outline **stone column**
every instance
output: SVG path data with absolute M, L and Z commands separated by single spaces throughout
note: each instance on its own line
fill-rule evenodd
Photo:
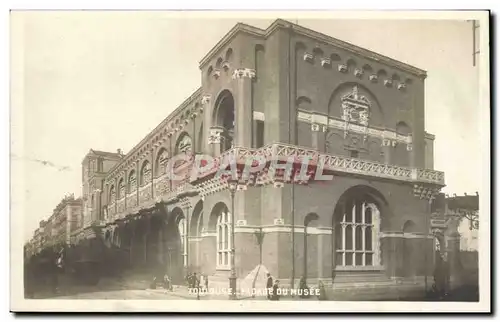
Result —
M 210 144 L 214 157 L 216 157 L 220 156 L 221 152 L 222 137 L 221 137 L 224 130 L 222 127 L 221 127 L 214 126 L 210 128 L 208 139 L 208 143 Z
M 391 164 L 392 159 L 393 143 L 394 142 L 394 143 L 396 142 L 391 140 L 389 139 L 385 139 L 385 137 L 382 141 L 382 150 L 384 154 L 384 163 L 387 164 Z
M 447 260 L 449 264 L 450 282 L 449 286 L 451 290 L 460 286 L 462 277 L 462 273 L 460 269 L 460 260 L 459 256 L 460 252 L 460 235 L 458 232 L 446 237 L 447 247 Z
M 158 230 L 158 236 L 157 240 L 158 250 L 158 262 L 162 264 L 166 263 L 165 262 L 164 260 L 164 256 L 163 241 L 164 243 L 163 236 L 163 226 L 160 226 Z
M 202 149 L 202 153 L 207 154 L 212 154 L 212 150 L 213 148 L 210 144 L 209 140 L 210 134 L 210 130 L 212 126 L 212 112 L 213 108 L 212 105 L 213 103 L 210 95 L 204 95 L 201 100 L 203 112 L 203 141 L 201 145 Z
M 314 124 L 311 124 L 312 141 L 312 145 L 313 149 L 319 150 L 319 141 L 320 125 L 316 123 L 312 123 Z
M 255 70 L 246 68 L 235 69 L 233 73 L 233 79 L 237 81 L 235 100 L 235 127 L 234 146 L 251 147 L 252 141 L 252 86 L 252 80 L 255 76 Z

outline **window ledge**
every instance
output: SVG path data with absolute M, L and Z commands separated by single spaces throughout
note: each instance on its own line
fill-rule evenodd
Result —
M 368 272 L 379 271 L 383 271 L 385 267 L 381 266 L 337 266 L 335 270 L 337 272 L 346 272 L 353 271 L 360 272 L 364 271 Z
M 216 271 L 229 271 L 232 270 L 228 267 L 218 267 L 217 266 Z

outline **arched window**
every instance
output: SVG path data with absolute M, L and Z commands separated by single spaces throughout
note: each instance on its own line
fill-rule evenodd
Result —
M 128 193 L 131 193 L 135 191 L 137 187 L 136 174 L 136 173 L 133 169 L 129 174 L 128 178 L 128 182 L 127 187 Z
M 155 171 L 156 176 L 160 176 L 166 173 L 167 169 L 168 154 L 166 150 L 162 148 L 157 157 Z
M 125 195 L 125 185 L 124 180 L 122 177 L 119 182 L 118 189 L 118 199 L 120 199 L 124 197 Z
M 230 233 L 231 229 L 231 222 L 230 215 L 227 210 L 223 210 L 221 214 L 218 216 L 217 221 L 216 229 L 217 233 L 217 269 L 229 269 L 231 249 Z
M 192 141 L 190 136 L 186 134 L 184 134 L 179 140 L 176 147 L 175 151 L 175 155 L 177 155 L 181 153 L 189 154 L 192 150 Z
M 109 202 L 110 204 L 114 203 L 116 199 L 116 194 L 115 187 L 113 184 L 110 188 L 109 193 Z
M 336 262 L 337 266 L 342 266 L 346 267 L 355 266 L 375 266 L 379 265 L 378 250 L 379 212 L 375 204 L 366 202 L 362 200 L 351 199 L 346 203 L 342 217 L 336 228 L 336 255 L 337 257 Z
M 143 186 L 151 182 L 151 167 L 150 162 L 148 162 L 147 160 L 143 162 L 140 172 L 140 186 Z
M 185 219 L 183 218 L 181 218 L 178 223 L 179 234 L 180 236 L 182 253 L 184 266 L 188 265 L 187 264 L 187 244 L 185 243 L 186 233 L 187 233 L 186 228 L 187 228 Z

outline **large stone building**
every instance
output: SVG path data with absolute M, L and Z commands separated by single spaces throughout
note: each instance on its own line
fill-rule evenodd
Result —
M 426 71 L 283 20 L 277 20 L 265 30 L 239 23 L 225 35 L 200 62 L 201 87 L 126 154 L 90 151 L 83 161 L 84 226 L 100 225 L 105 242 L 127 251 L 131 267 L 163 267 L 178 282 L 187 269 L 207 273 L 215 281 L 228 279 L 231 267 L 231 251 L 234 246 L 236 275 L 240 281 L 260 264 L 285 285 L 305 274 L 310 282 L 371 283 L 397 279 L 419 281 L 418 277 L 432 274 L 431 200 L 444 185 L 444 174 L 433 169 L 433 136 L 425 131 L 424 85 Z M 216 167 L 206 168 L 201 175 L 191 176 L 194 155 L 214 156 L 217 166 L 229 158 L 236 161 L 239 174 L 247 159 L 257 156 L 266 160 L 265 168 L 249 177 L 227 182 L 216 175 Z M 294 175 L 286 179 L 280 171 L 273 177 L 274 161 L 306 156 L 314 160 L 307 172 L 313 175 L 321 165 L 323 174 L 334 176 L 329 181 L 296 180 Z M 82 229 L 79 239 L 95 238 L 95 229 Z M 297 161 L 293 175 L 302 166 Z M 170 181 L 172 171 L 178 177 Z M 234 245 L 230 237 L 234 227 Z M 186 158 L 172 162 L 179 155 Z

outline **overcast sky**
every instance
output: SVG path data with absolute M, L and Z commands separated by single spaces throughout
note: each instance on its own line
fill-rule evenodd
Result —
M 18 41 L 24 52 L 24 151 L 13 151 L 12 164 L 23 166 L 26 183 L 24 196 L 13 196 L 12 202 L 22 202 L 24 206 L 24 219 L 25 239 L 29 238 L 41 219 L 48 218 L 65 193 L 81 194 L 81 161 L 90 148 L 113 152 L 120 148 L 127 152 L 196 89 L 200 86 L 199 60 L 239 21 L 262 28 L 269 26 L 274 19 L 251 19 L 234 17 L 221 19 L 188 19 L 187 15 L 175 19 L 160 12 L 41 12 L 24 15 L 24 41 Z M 446 181 L 444 192 L 461 194 L 480 191 L 480 174 L 470 170 L 481 168 L 481 150 L 479 144 L 480 115 L 478 97 L 478 68 L 472 66 L 472 24 L 463 20 L 315 20 L 298 18 L 300 25 L 377 52 L 428 71 L 426 83 L 426 130 L 436 135 L 435 148 L 435 169 L 445 171 Z

